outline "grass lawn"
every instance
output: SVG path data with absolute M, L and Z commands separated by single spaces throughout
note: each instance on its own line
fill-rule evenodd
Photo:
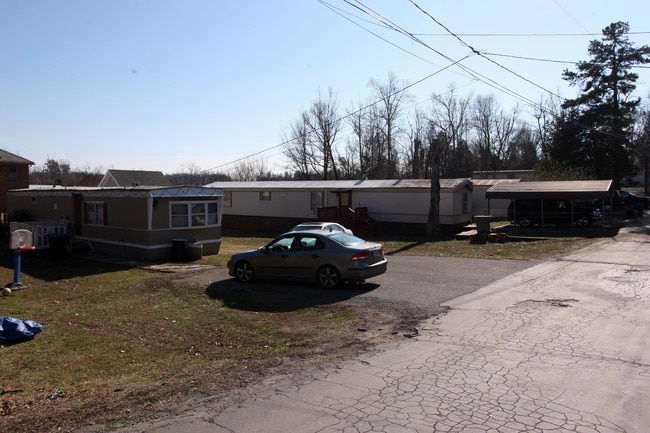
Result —
M 179 397 L 194 392 L 209 393 L 258 379 L 259 366 L 273 365 L 274 360 L 307 358 L 317 353 L 325 360 L 336 357 L 340 342 L 331 336 L 355 330 L 359 322 L 358 312 L 338 304 L 307 306 L 303 308 L 261 308 L 257 305 L 231 305 L 210 296 L 205 287 L 173 284 L 167 274 L 72 257 L 59 260 L 30 252 L 23 255 L 21 281 L 27 288 L 0 298 L 0 315 L 33 320 L 45 324 L 45 330 L 29 342 L 0 347 L 0 432 L 43 432 L 68 431 L 86 423 L 120 418 L 163 410 Z M 420 240 L 375 239 L 385 244 L 386 254 L 448 256 L 520 259 L 536 259 L 557 256 L 590 243 L 591 239 L 567 237 L 543 241 L 475 244 L 469 241 L 446 240 L 431 243 Z M 223 266 L 232 252 L 264 245 L 270 238 L 224 237 L 220 254 L 202 258 L 199 263 Z M 0 284 L 11 283 L 14 276 L 12 252 L 6 250 L 0 261 Z M 327 346 L 327 355 L 317 348 Z

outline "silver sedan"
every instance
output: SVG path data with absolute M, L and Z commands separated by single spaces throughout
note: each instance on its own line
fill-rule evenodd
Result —
M 360 281 L 383 274 L 387 269 L 387 261 L 384 255 L 383 245 L 366 241 L 355 236 L 342 232 L 329 232 L 317 230 L 284 233 L 264 246 L 257 249 L 245 251 L 232 255 L 228 263 L 229 274 L 242 282 L 248 282 L 257 279 L 282 279 L 316 281 L 324 288 L 336 288 L 345 282 Z

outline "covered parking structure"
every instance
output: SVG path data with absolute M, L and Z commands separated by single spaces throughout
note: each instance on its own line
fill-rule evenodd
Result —
M 605 210 L 605 202 L 610 200 L 612 189 L 613 180 L 586 180 L 582 181 L 549 181 L 497 183 L 486 191 L 489 212 L 491 199 L 509 199 L 514 201 L 513 208 L 515 216 L 517 211 L 517 200 L 539 200 L 541 212 L 540 217 L 541 225 L 544 226 L 544 200 L 567 200 L 570 204 L 571 221 L 575 221 L 574 216 L 574 202 L 588 202 L 601 201 L 601 210 Z

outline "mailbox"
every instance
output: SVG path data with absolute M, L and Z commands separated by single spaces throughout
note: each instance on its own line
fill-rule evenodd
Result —
M 30 230 L 24 229 L 18 229 L 11 233 L 10 245 L 10 249 L 19 250 L 34 249 L 33 238 L 33 234 Z

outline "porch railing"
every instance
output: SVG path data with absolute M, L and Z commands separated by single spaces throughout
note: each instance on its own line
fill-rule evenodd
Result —
M 353 230 L 355 234 L 359 233 L 361 235 L 370 236 L 374 235 L 375 230 L 373 218 L 369 216 L 367 207 L 359 207 L 354 209 L 347 207 L 329 206 L 331 207 L 321 207 L 317 209 L 317 213 L 319 221 L 327 221 L 336 222 L 348 227 Z

